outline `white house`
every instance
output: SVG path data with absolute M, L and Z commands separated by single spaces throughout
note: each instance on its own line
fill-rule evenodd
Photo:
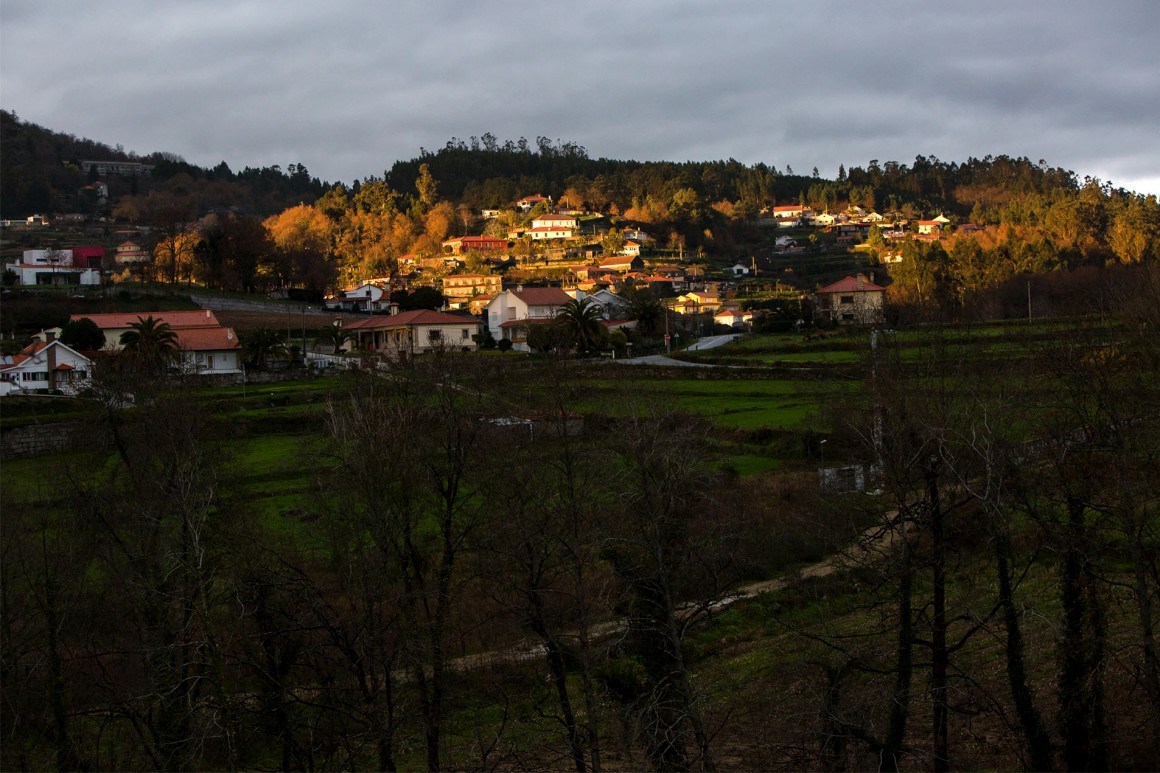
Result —
M 797 205 L 786 205 L 773 207 L 773 216 L 778 219 L 789 219 L 796 220 L 801 218 L 806 208 L 799 204 Z
M 364 351 L 380 353 L 388 357 L 402 359 L 438 349 L 451 349 L 467 350 L 476 346 L 473 336 L 479 334 L 482 324 L 474 317 L 421 309 L 370 318 L 343 325 L 343 330 L 350 333 L 356 347 Z
M 74 394 L 91 383 L 92 360 L 64 344 L 50 334 L 48 342 L 36 341 L 0 365 L 0 395 L 59 390 L 66 394 Z
M 848 277 L 818 289 L 816 293 L 818 312 L 822 316 L 838 322 L 865 324 L 881 321 L 886 288 L 871 283 L 862 274 Z
M 587 295 L 579 290 L 567 293 L 579 299 L 588 299 L 590 303 L 600 309 L 602 317 L 606 320 L 624 320 L 631 314 L 631 304 L 623 297 L 607 289 L 601 289 Z
M 551 199 L 538 194 L 524 197 L 515 203 L 517 208 L 524 212 L 528 212 L 538 204 L 545 202 L 551 204 Z
M 558 230 L 576 230 L 578 227 L 578 221 L 574 216 L 562 214 L 545 214 L 533 219 L 532 224 L 532 229 L 545 228 L 550 228 Z
M 535 227 L 525 230 L 524 233 L 534 240 L 545 240 L 568 239 L 572 239 L 575 232 L 571 229 L 547 226 L 543 227 Z
M 755 316 L 753 311 L 743 311 L 736 309 L 731 308 L 727 309 L 723 309 L 714 314 L 714 323 L 739 328 L 751 323 Z
M 324 306 L 328 309 L 370 313 L 388 311 L 390 307 L 390 292 L 384 283 L 365 282 L 354 288 L 345 290 L 340 294 L 324 299 Z
M 205 375 L 236 373 L 241 372 L 241 346 L 235 331 L 229 327 L 200 327 L 196 328 L 175 328 L 182 370 L 190 374 Z
M 119 265 L 135 265 L 151 262 L 152 256 L 150 252 L 142 248 L 132 241 L 125 241 L 117 246 L 114 261 Z
M 70 249 L 34 249 L 24 251 L 21 261 L 12 265 L 12 269 L 18 276 L 21 285 L 37 285 L 46 286 L 75 285 L 89 286 L 101 284 L 100 269 L 91 267 L 80 260 L 74 260 L 74 251 Z
M 512 341 L 514 349 L 518 351 L 530 351 L 527 342 L 527 331 L 530 326 L 550 323 L 556 316 L 559 310 L 573 299 L 560 288 L 520 288 L 500 292 L 488 304 L 486 310 L 487 326 L 492 336 L 497 340 L 504 338 Z
M 208 309 L 198 310 L 160 311 L 129 313 L 72 314 L 70 318 L 72 322 L 86 317 L 93 321 L 105 336 L 105 344 L 103 348 L 107 350 L 118 350 L 122 348 L 120 341 L 121 334 L 129 330 L 133 325 L 146 318 L 151 317 L 157 321 L 165 323 L 175 332 L 179 333 L 181 329 L 196 328 L 221 328 L 222 326 L 212 311 Z

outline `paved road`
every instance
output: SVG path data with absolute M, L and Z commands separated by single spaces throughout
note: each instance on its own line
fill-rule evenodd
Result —
M 619 363 L 686 367 L 718 367 L 712 364 L 691 362 L 679 360 L 663 355 L 652 355 L 640 357 L 615 360 Z M 698 351 L 718 347 L 732 342 L 740 338 L 736 333 L 727 335 L 711 336 L 700 339 L 685 349 L 689 351 Z
M 726 334 L 728 335 L 707 336 L 700 339 L 687 347 L 686 351 L 697 351 L 714 348 L 736 341 L 741 337 L 737 334 Z

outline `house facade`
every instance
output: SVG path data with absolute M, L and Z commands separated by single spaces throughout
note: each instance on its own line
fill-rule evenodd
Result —
M 57 391 L 72 395 L 91 384 L 92 360 L 58 340 L 50 333 L 45 341 L 35 341 L 15 355 L 0 362 L 0 395 Z
M 189 374 L 202 375 L 232 374 L 241 372 L 241 346 L 235 331 L 229 327 L 198 327 L 176 329 L 181 371 Z
M 573 229 L 550 226 L 543 226 L 539 227 L 533 227 L 524 231 L 531 239 L 539 241 L 544 240 L 572 239 L 574 235 Z
M 578 221 L 574 216 L 562 214 L 545 214 L 533 219 L 532 224 L 532 229 L 541 228 L 552 228 L 560 230 L 564 229 L 575 231 L 578 227 Z
M 404 359 L 432 351 L 449 349 L 468 350 L 477 346 L 473 337 L 481 332 L 481 322 L 473 317 L 421 309 L 366 319 L 343 325 L 342 329 L 350 334 L 355 348 L 363 351 L 376 353 L 391 359 Z
M 472 251 L 487 252 L 504 251 L 510 246 L 507 240 L 496 237 L 482 236 L 463 236 L 443 241 L 442 246 L 444 251 L 454 254 L 461 254 Z
M 64 249 L 58 250 L 44 249 L 25 250 L 19 263 L 12 264 L 11 268 L 17 274 L 20 285 L 31 286 L 64 286 L 69 285 L 90 286 L 99 285 L 101 281 L 99 259 L 94 267 L 89 257 L 91 253 L 84 250 L 98 249 L 103 257 L 103 251 L 98 248 L 78 248 L 79 256 L 73 249 Z
M 621 274 L 637 271 L 643 271 L 644 265 L 642 258 L 637 255 L 611 256 L 601 263 L 599 268 L 608 272 L 615 272 Z
M 473 301 L 481 297 L 491 298 L 502 290 L 502 277 L 498 275 L 470 274 L 453 274 L 442 278 L 442 291 L 448 302 L 448 307 L 454 309 L 470 307 Z
M 153 259 L 151 253 L 141 247 L 137 243 L 130 241 L 125 241 L 117 246 L 114 260 L 117 265 L 126 266 L 137 265 L 150 262 Z
M 159 311 L 131 313 L 74 314 L 70 316 L 71 321 L 87 318 L 93 321 L 105 336 L 104 350 L 118 350 L 122 348 L 120 341 L 121 334 L 127 331 L 141 320 L 150 317 L 169 326 L 175 333 L 187 328 L 221 328 L 222 326 L 212 311 L 208 309 L 183 311 Z
M 864 275 L 848 276 L 836 282 L 818 289 L 815 294 L 818 314 L 824 319 L 847 324 L 870 324 L 882 321 L 884 300 L 886 289 L 868 281 Z
M 521 288 L 502 292 L 493 298 L 486 307 L 487 328 L 496 340 L 505 339 L 512 341 L 513 349 L 520 351 L 531 351 L 526 340 L 529 327 L 540 324 L 547 324 L 554 320 L 559 310 L 573 299 L 560 288 Z
M 343 291 L 342 293 L 325 299 L 324 304 L 326 309 L 373 313 L 390 311 L 390 293 L 385 280 L 381 282 L 365 282 L 357 287 Z

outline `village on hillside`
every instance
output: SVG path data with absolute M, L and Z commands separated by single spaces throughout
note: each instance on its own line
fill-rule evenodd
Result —
M 569 302 L 587 304 L 596 310 L 605 336 L 618 332 L 621 352 L 642 321 L 659 341 L 660 325 L 653 316 L 639 314 L 642 297 L 661 305 L 666 352 L 703 334 L 752 331 L 773 306 L 796 330 L 805 325 L 869 324 L 880 321 L 891 268 L 902 260 L 901 243 L 937 241 L 948 233 L 970 234 L 979 229 L 968 223 L 956 227 L 944 216 L 910 222 L 898 212 L 882 214 L 853 204 L 840 213 L 818 212 L 799 204 L 762 209 L 752 225 L 763 233 L 764 245 L 747 249 L 745 256 L 719 256 L 663 248 L 644 227 L 604 214 L 559 205 L 536 193 L 517 200 L 506 209 L 481 210 L 478 221 L 484 232 L 444 238 L 437 253 L 399 255 L 390 275 L 356 277 L 344 287 L 314 300 L 313 313 L 334 312 L 333 324 L 344 332 L 334 349 L 302 342 L 300 355 L 307 364 L 332 365 L 344 354 L 371 354 L 396 361 L 442 347 L 469 349 L 490 345 L 526 352 L 536 349 L 536 328 L 554 321 Z M 139 224 L 113 230 L 126 238 L 111 249 L 90 244 L 28 249 L 4 264 L 5 286 L 106 292 L 110 287 L 160 278 L 166 256 L 172 263 L 175 243 Z M 93 370 L 90 355 L 65 346 L 59 328 L 39 332 L 34 343 L 0 360 L 0 388 L 4 393 L 43 390 L 75 392 Z M 242 340 L 234 330 L 218 323 L 211 312 L 190 322 L 172 313 L 145 313 L 178 333 L 182 369 L 192 374 L 241 377 L 245 363 Z M 132 321 L 110 315 L 91 315 L 106 337 L 105 351 L 119 349 L 119 337 Z M 20 223 L 5 223 L 5 233 L 29 239 L 52 226 L 54 220 L 38 215 Z M 426 290 L 428 308 L 408 310 L 399 301 Z M 179 236 L 196 239 L 197 222 L 176 229 Z M 294 297 L 284 289 L 268 293 L 279 300 Z M 494 236 L 497 224 L 520 223 Z

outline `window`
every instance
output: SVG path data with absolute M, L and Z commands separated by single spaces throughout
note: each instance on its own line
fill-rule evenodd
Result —
M 437 342 L 442 340 L 442 331 L 437 329 L 433 329 L 428 331 L 427 335 L 430 342 Z
M 465 340 L 469 339 L 470 335 L 470 334 L 468 329 L 462 329 L 461 332 L 461 340 Z

